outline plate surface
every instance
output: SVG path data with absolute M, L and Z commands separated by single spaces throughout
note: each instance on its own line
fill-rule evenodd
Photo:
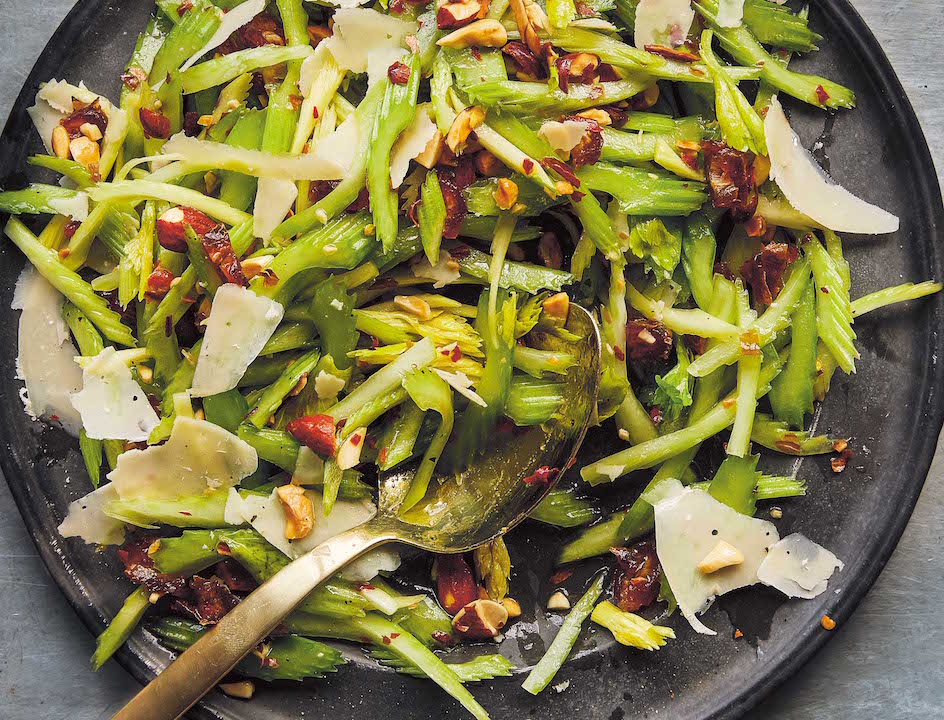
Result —
M 496 717 L 510 713 L 546 718 L 640 718 L 660 711 L 674 718 L 736 718 L 803 662 L 829 637 L 818 625 L 822 613 L 844 623 L 886 562 L 906 523 L 927 474 L 944 411 L 944 370 L 940 365 L 944 308 L 939 297 L 905 310 L 877 313 L 856 324 L 862 358 L 857 376 L 838 378 L 818 420 L 818 430 L 851 437 L 855 456 L 843 474 L 834 476 L 825 460 L 802 462 L 798 474 L 809 482 L 809 496 L 783 503 L 782 535 L 798 530 L 835 551 L 847 566 L 816 601 L 786 602 L 775 593 L 752 589 L 724 599 L 705 615 L 705 623 L 719 631 L 718 638 L 695 636 L 677 616 L 670 621 L 680 637 L 657 653 L 645 654 L 615 646 L 606 633 L 592 631 L 555 681 L 572 681 L 564 693 L 549 690 L 535 700 L 522 691 L 514 678 L 478 685 L 473 692 Z M 838 80 L 857 91 L 858 109 L 831 116 L 788 103 L 792 121 L 807 147 L 816 143 L 818 158 L 843 186 L 901 216 L 903 229 L 893 237 L 847 239 L 855 297 L 896 282 L 941 277 L 944 255 L 937 241 L 944 214 L 933 165 L 913 112 L 881 49 L 846 0 L 828 0 L 813 7 L 811 23 L 825 38 L 821 52 L 795 65 Z M 21 410 L 17 383 L 7 380 L 0 391 L 0 465 L 46 566 L 89 629 L 97 634 L 130 591 L 112 551 L 100 554 L 76 540 L 61 540 L 55 529 L 69 502 L 90 489 L 74 439 L 30 421 Z M 25 157 L 42 149 L 25 112 L 42 80 L 65 77 L 116 98 L 120 72 L 153 5 L 150 1 L 109 2 L 85 0 L 70 13 L 32 70 L 0 140 L 4 187 L 19 187 L 24 181 Z M 377 668 L 353 649 L 350 664 L 334 677 L 304 685 L 286 684 L 262 690 L 251 704 L 212 694 L 193 715 L 202 718 L 296 718 L 308 713 L 339 718 L 462 718 L 465 712 L 431 685 Z M 521 667 L 534 663 L 556 630 L 539 609 L 549 590 L 550 552 L 565 534 L 528 524 L 514 533 L 512 587 L 525 612 L 500 649 Z M 139 681 L 148 681 L 171 657 L 140 629 L 117 657 Z M 8 308 L 23 259 L 10 242 L 0 242 L 0 307 Z M 17 314 L 5 311 L 0 318 L 0 378 L 14 377 Z M 768 472 L 789 472 L 793 467 L 766 457 L 761 462 Z M 580 572 L 567 584 L 574 594 L 585 574 Z M 733 627 L 740 628 L 746 637 L 733 641 Z

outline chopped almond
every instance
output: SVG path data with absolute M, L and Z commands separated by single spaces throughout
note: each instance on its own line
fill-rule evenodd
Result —
M 498 186 L 493 195 L 497 205 L 502 210 L 509 210 L 515 205 L 518 195 L 518 187 L 512 180 L 505 178 L 498 179 Z
M 431 318 L 432 312 L 430 305 L 423 299 L 415 296 L 405 295 L 399 295 L 394 297 L 394 304 L 401 309 L 417 317 L 422 320 L 427 320 Z
M 700 571 L 705 574 L 710 574 L 724 568 L 733 566 L 743 564 L 744 560 L 744 556 L 742 552 L 730 544 L 722 540 L 717 543 L 716 545 L 697 566 Z
M 485 120 L 485 112 L 481 107 L 473 106 L 464 109 L 459 113 L 449 129 L 445 140 L 446 144 L 453 153 L 458 155 L 464 150 L 469 137 L 472 131 Z
M 56 156 L 62 159 L 68 159 L 70 156 L 70 141 L 68 131 L 59 124 L 52 130 L 51 142 L 53 150 Z
M 71 140 L 69 144 L 69 148 L 73 159 L 87 169 L 91 170 L 93 166 L 97 166 L 100 160 L 100 149 L 97 143 L 84 136 L 80 136 Z
M 437 46 L 459 49 L 473 47 L 481 47 L 496 48 L 504 46 L 507 42 L 507 32 L 500 21 L 492 19 L 482 19 L 455 30 L 439 40 Z
M 287 539 L 292 540 L 302 539 L 310 533 L 314 526 L 314 515 L 312 503 L 302 487 L 289 484 L 281 486 L 276 489 L 277 496 L 281 502 L 286 515 L 285 535 Z
M 547 298 L 543 303 L 543 311 L 547 314 L 550 319 L 565 322 L 568 316 L 569 310 L 569 298 L 567 294 L 563 292 L 559 292 Z

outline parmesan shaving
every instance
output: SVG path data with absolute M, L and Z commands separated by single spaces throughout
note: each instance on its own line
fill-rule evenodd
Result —
M 391 151 L 390 162 L 390 171 L 391 187 L 395 189 L 399 188 L 408 173 L 410 162 L 422 153 L 436 135 L 438 128 L 429 115 L 429 103 L 418 106 L 411 123 L 398 137 Z
M 460 394 L 481 407 L 487 407 L 487 404 L 481 396 L 471 389 L 473 383 L 463 372 L 459 371 L 452 373 L 436 368 L 431 370 Z
M 72 198 L 50 198 L 48 202 L 49 206 L 59 214 L 70 217 L 75 221 L 82 222 L 87 218 L 89 211 L 89 199 L 87 193 L 78 190 Z
M 298 194 L 298 189 L 294 181 L 267 177 L 261 177 L 258 182 L 253 211 L 253 234 L 264 241 L 268 241 L 276 227 L 284 220 L 288 212 L 293 206 Z
M 54 419 L 71 435 L 78 436 L 82 423 L 81 416 L 71 403 L 71 396 L 82 388 L 82 371 L 74 361 L 77 351 L 71 341 L 68 328 L 61 314 L 63 299 L 59 292 L 31 266 L 27 265 L 16 282 L 11 309 L 22 310 L 18 327 L 18 356 L 16 361 L 17 379 L 24 380 L 25 386 L 22 396 L 27 413 L 34 418 Z
M 66 517 L 58 527 L 61 537 L 80 537 L 88 544 L 109 545 L 118 545 L 124 542 L 125 531 L 123 522 L 112 518 L 105 514 L 104 507 L 109 503 L 120 499 L 114 484 L 107 484 L 69 504 Z
M 214 297 L 194 375 L 191 391 L 193 397 L 204 397 L 228 391 L 236 387 L 249 365 L 258 355 L 281 321 L 284 310 L 280 304 L 270 299 L 256 296 L 252 291 L 234 284 L 226 284 L 219 289 Z
M 543 124 L 538 131 L 538 136 L 548 142 L 554 150 L 562 153 L 564 159 L 569 158 L 570 151 L 579 144 L 585 133 L 586 127 L 583 123 L 567 120 L 563 122 L 548 121 Z
M 256 470 L 258 463 L 257 453 L 251 446 L 223 428 L 210 422 L 184 417 L 176 417 L 168 442 L 142 450 L 132 449 L 119 455 L 117 466 L 108 476 L 121 499 L 141 498 L 168 499 L 201 494 L 208 490 L 233 487 Z
M 719 7 L 717 17 L 718 24 L 722 27 L 733 28 L 740 27 L 743 21 L 744 5 L 744 0 L 719 0 Z
M 797 210 L 821 225 L 834 231 L 861 234 L 882 234 L 898 231 L 900 223 L 897 217 L 878 207 L 864 201 L 830 180 L 804 147 L 788 122 L 778 98 L 773 96 L 764 123 L 766 139 L 771 165 L 770 176 L 777 184 L 790 204 Z
M 117 439 L 138 442 L 146 441 L 154 428 L 159 424 L 159 420 L 144 391 L 133 378 L 129 367 L 113 347 L 106 347 L 84 367 L 82 390 L 72 396 L 72 404 L 81 415 L 83 427 L 88 437 L 94 439 Z
M 415 277 L 429 279 L 434 281 L 433 288 L 438 289 L 461 279 L 458 264 L 454 262 L 448 251 L 441 250 L 437 264 L 432 266 L 425 255 L 418 256 L 411 264 L 411 269 Z
M 758 579 L 764 584 L 775 588 L 792 598 L 811 599 L 826 591 L 829 579 L 837 568 L 841 571 L 844 565 L 834 554 L 801 534 L 795 533 L 784 538 L 772 547 L 757 571 Z
M 335 398 L 345 385 L 345 380 L 339 377 L 321 370 L 315 379 L 315 390 L 319 399 L 328 399 Z
M 342 8 L 334 13 L 333 36 L 324 41 L 341 68 L 357 73 L 365 73 L 368 68 L 368 53 L 383 48 L 402 48 L 405 37 L 418 31 L 416 22 L 407 22 L 391 16 L 385 15 L 374 10 L 355 7 L 349 8 Z

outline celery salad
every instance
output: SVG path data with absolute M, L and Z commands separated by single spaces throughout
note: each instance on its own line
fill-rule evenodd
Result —
M 835 81 L 790 70 L 791 55 L 813 52 L 823 39 L 808 24 L 807 13 L 769 0 L 423 0 L 312 2 L 300 0 L 159 0 L 110 99 L 74 78 L 44 82 L 29 112 L 46 152 L 28 159 L 41 181 L 0 192 L 5 234 L 30 261 L 16 286 L 21 394 L 27 413 L 76 436 L 90 481 L 58 527 L 63 537 L 116 549 L 134 590 L 100 638 L 91 664 L 99 668 L 142 622 L 165 646 L 180 652 L 289 561 L 376 513 L 378 475 L 395 468 L 417 467 L 401 513 L 496 443 L 513 443 L 520 428 L 560 421 L 563 380 L 576 357 L 535 347 L 537 334 L 578 341 L 565 325 L 571 302 L 596 314 L 604 342 L 595 432 L 608 454 L 579 461 L 533 513 L 533 520 L 566 529 L 538 613 L 566 613 L 555 639 L 522 686 L 535 695 L 550 684 L 583 632 L 650 652 L 693 632 L 715 634 L 698 617 L 718 595 L 760 582 L 794 598 L 815 598 L 843 562 L 810 538 L 778 534 L 779 509 L 761 503 L 806 494 L 803 480 L 763 474 L 757 452 L 823 456 L 840 473 L 851 455 L 846 440 L 813 434 L 808 419 L 836 373 L 856 371 L 855 319 L 875 309 L 937 293 L 942 285 L 929 281 L 892 287 L 856 299 L 839 235 L 897 232 L 898 218 L 850 193 L 825 175 L 795 135 L 782 105 L 850 113 L 855 94 Z M 511 578 L 514 561 L 501 538 L 467 555 L 409 558 L 426 583 L 405 583 L 398 549 L 372 551 L 320 586 L 236 670 L 225 691 L 249 698 L 259 680 L 300 680 L 344 671 L 343 642 L 361 644 L 379 664 L 435 682 L 477 718 L 488 717 L 467 685 L 514 671 L 498 643 L 522 614 Z M 602 556 L 605 566 L 585 587 L 567 587 L 571 564 Z M 625 487 L 623 509 L 604 517 L 595 487 Z M 707 476 L 696 476 L 691 465 L 703 444 L 719 460 Z M 446 651 L 461 643 L 482 643 L 474 659 L 459 662 Z M 560 471 L 544 467 L 521 482 L 549 484 Z

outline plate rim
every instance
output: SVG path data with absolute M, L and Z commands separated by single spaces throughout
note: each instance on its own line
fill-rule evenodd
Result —
M 888 108 L 901 128 L 908 157 L 913 161 L 915 184 L 923 201 L 917 205 L 929 211 L 933 227 L 944 228 L 944 208 L 940 184 L 927 140 L 902 83 L 879 42 L 850 0 L 828 0 L 817 4 L 818 11 L 825 14 L 855 52 L 871 59 L 866 75 L 887 99 Z M 830 615 L 839 625 L 848 620 L 881 573 L 900 540 L 926 482 L 944 422 L 944 392 L 937 392 L 923 405 L 931 421 L 921 434 L 914 474 L 898 498 L 900 502 L 874 552 L 831 606 Z M 7 478 L 17 476 L 12 454 L 0 451 L 0 475 L 4 478 L 27 530 L 48 573 L 89 632 L 96 637 L 108 623 L 102 610 L 91 603 L 59 543 L 50 543 L 42 534 L 41 520 L 31 504 L 25 489 Z M 787 653 L 749 685 L 719 698 L 720 703 L 703 716 L 704 720 L 735 720 L 758 704 L 811 659 L 835 633 L 821 631 L 818 626 L 810 626 L 794 638 Z M 5 137 L 21 122 L 40 82 L 52 68 L 58 69 L 72 45 L 81 38 L 88 24 L 82 20 L 98 12 L 108 0 L 77 0 L 49 38 L 18 93 L 0 136 Z M 125 642 L 113 657 L 138 683 L 145 684 L 156 676 L 155 667 Z M 944 363 L 937 362 L 925 376 L 930 386 L 944 391 Z M 226 720 L 201 701 L 187 715 L 202 720 Z

